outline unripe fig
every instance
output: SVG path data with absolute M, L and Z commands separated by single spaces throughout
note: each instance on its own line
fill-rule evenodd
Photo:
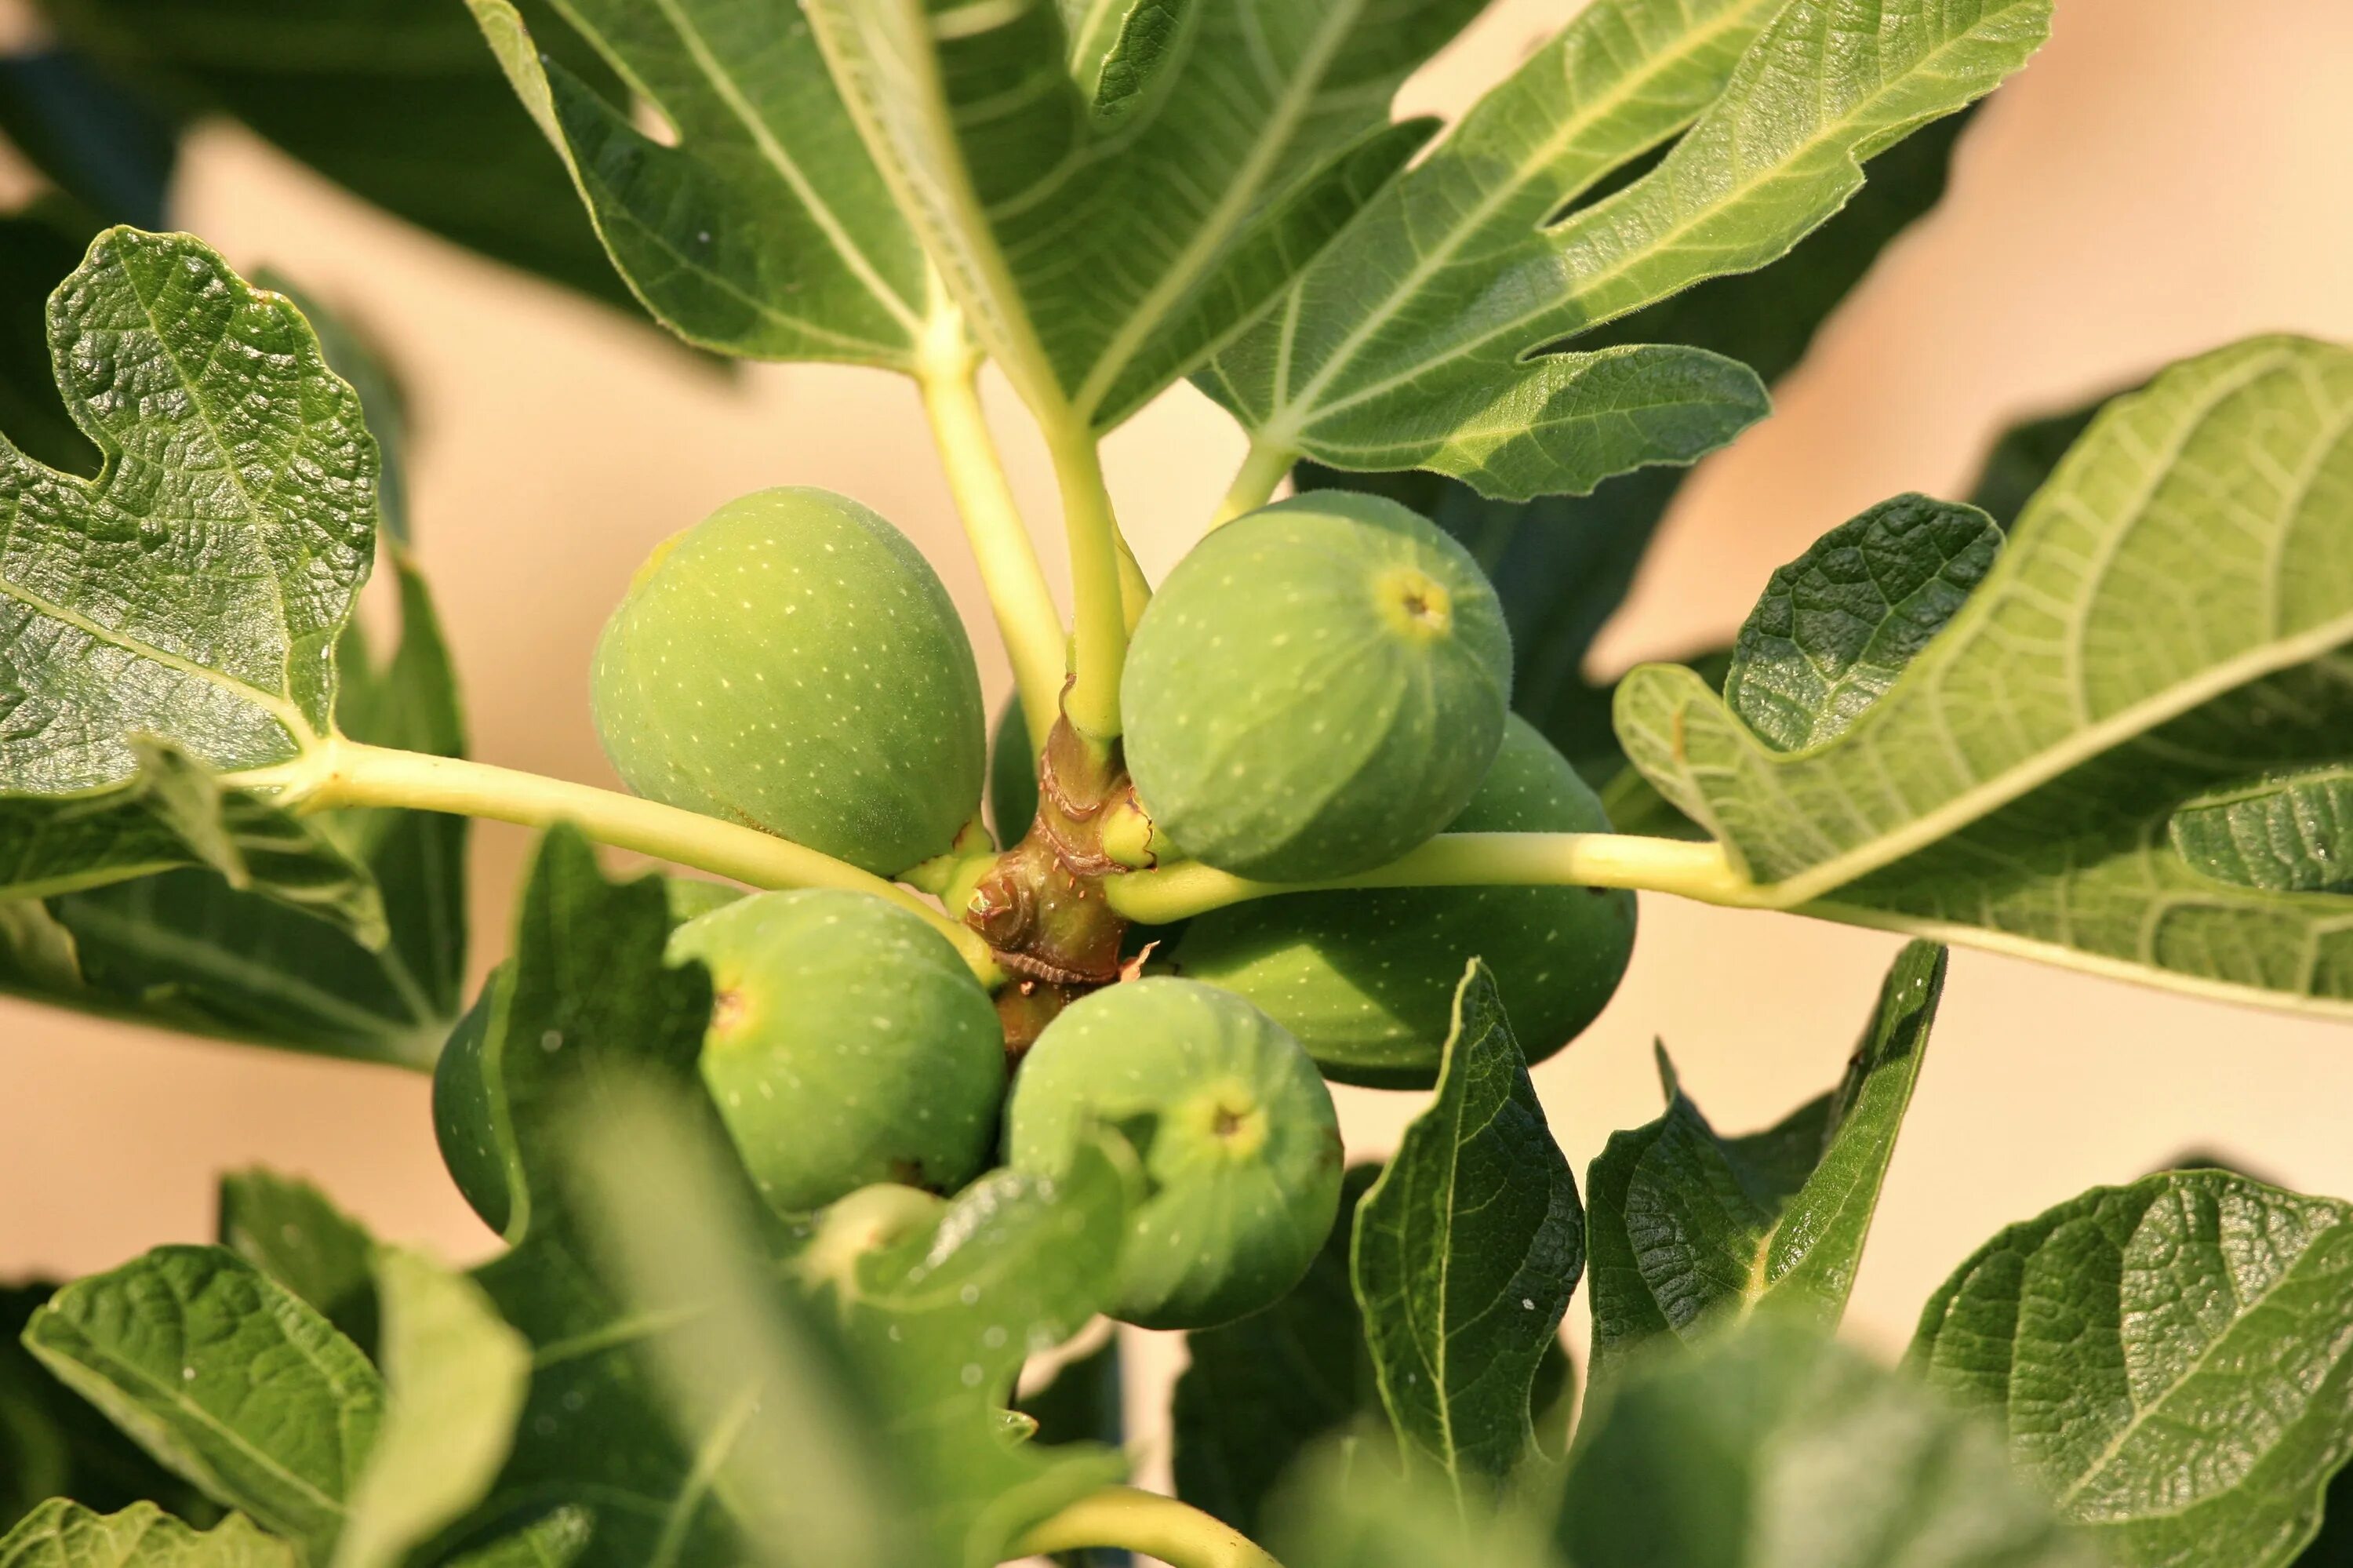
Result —
M 1434 1083 L 1451 1023 L 1452 1000 L 1469 958 L 1481 957 L 1493 972 L 1517 1038 L 1532 1062 L 1552 1054 L 1584 1029 L 1609 1000 L 1630 960 L 1635 927 L 1635 900 L 1624 890 L 1549 886 L 1494 886 L 1285 895 L 1219 909 L 1189 921 L 1162 958 L 1169 970 L 1229 990 L 1250 1000 L 1293 1032 L 1329 1078 L 1378 1087 L 1423 1087 Z M 1609 826 L 1599 802 L 1573 768 L 1525 721 L 1514 715 L 1496 758 L 1469 805 L 1448 827 L 1452 832 L 1608 832 Z
M 741 497 L 655 550 L 605 629 L 593 662 L 593 713 L 607 753 L 631 789 L 654 800 L 758 827 L 889 876 L 947 850 L 980 800 L 986 753 L 985 717 L 970 644 L 947 593 L 919 552 L 884 519 L 856 502 L 818 489 L 782 487 Z
M 1128 655 L 1121 693 L 1127 761 L 1139 796 L 1163 834 L 1187 855 L 1240 875 L 1280 881 L 1315 880 L 1372 869 L 1434 834 L 1465 807 L 1496 751 L 1508 703 L 1512 663 L 1508 632 L 1496 595 L 1465 549 L 1443 532 L 1391 500 L 1356 493 L 1315 492 L 1249 514 L 1209 535 L 1170 573 L 1142 618 Z
M 672 933 L 670 960 L 698 959 L 710 970 L 714 1001 L 701 1062 L 703 1077 L 759 1191 L 778 1212 L 805 1213 L 878 1181 L 948 1192 L 971 1180 L 987 1162 L 1004 1086 L 1003 1049 L 993 1004 L 950 942 L 915 914 L 878 898 L 834 889 L 758 894 L 699 916 Z
M 807 1245 L 795 1259 L 796 1269 L 808 1283 L 843 1287 L 853 1284 L 860 1259 L 936 1226 L 947 1207 L 944 1197 L 896 1183 L 877 1183 L 850 1192 L 825 1209 L 817 1221 Z
M 512 1202 L 508 1170 L 495 1142 L 491 1097 L 482 1055 L 500 975 L 495 970 L 445 1044 L 435 1066 L 431 1101 L 437 1143 L 448 1171 L 467 1203 L 492 1231 L 503 1234 L 510 1221 Z
M 1006 1152 L 1015 1167 L 1059 1171 L 1088 1126 L 1110 1126 L 1130 1138 L 1142 1160 L 1149 1193 L 1131 1219 L 1112 1317 L 1150 1328 L 1198 1328 L 1229 1320 L 1270 1305 L 1297 1283 L 1331 1229 L 1338 1202 L 1343 1156 L 1334 1104 L 1313 1064 L 1285 1030 L 1241 998 L 1193 981 L 1158 977 L 1113 986 L 1079 999 L 1047 1026 L 1021 1065 L 1007 1113 Z

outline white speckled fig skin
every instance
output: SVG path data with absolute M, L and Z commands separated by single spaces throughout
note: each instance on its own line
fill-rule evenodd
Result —
M 1168 969 L 1244 995 L 1292 1032 L 1330 1078 L 1375 1087 L 1418 1088 L 1434 1084 L 1463 966 L 1474 956 L 1483 959 L 1494 976 L 1516 1036 L 1532 1062 L 1551 1055 L 1588 1025 L 1611 998 L 1630 958 L 1636 926 L 1636 899 L 1623 889 L 1499 886 L 1286 895 L 1217 910 L 1188 922 L 1161 961 Z M 1524 720 L 1514 715 L 1490 773 L 1450 832 L 1605 832 L 1609 827 L 1601 804 L 1567 760 Z
M 810 1212 L 871 1183 L 890 1181 L 944 1193 L 978 1175 L 991 1151 L 1006 1080 L 1002 1040 L 992 1002 L 952 945 L 919 916 L 877 898 L 834 889 L 756 894 L 698 916 L 672 933 L 670 961 L 699 960 L 710 970 L 715 1002 L 700 1064 L 704 1080 L 761 1193 L 782 1213 Z
M 1211 533 L 1169 574 L 1137 627 L 1121 689 L 1127 760 L 1138 794 L 1165 836 L 1189 856 L 1238 875 L 1302 882 L 1354 874 L 1387 863 L 1438 832 L 1464 808 L 1495 755 L 1509 699 L 1512 662 L 1508 631 L 1494 593 L 1466 550 L 1434 525 L 1385 497 L 1319 491 L 1260 510 Z
M 945 851 L 980 801 L 986 755 L 985 713 L 970 644 L 949 596 L 918 550 L 885 520 L 852 500 L 814 488 L 777 488 L 738 498 L 657 549 L 605 629 L 595 655 L 591 687 L 596 724 L 608 757 L 632 790 L 657 800 L 758 827 L 889 876 Z
M 1112 1317 L 1150 1328 L 1199 1328 L 1228 1321 L 1271 1304 L 1298 1282 L 1328 1234 L 1337 1210 L 1344 1154 L 1331 1097 L 1312 1062 L 1282 1027 L 1238 996 L 1185 980 L 1147 978 L 1094 991 L 1073 1003 L 1047 1026 L 1020 1065 L 1007 1112 L 1006 1150 L 1012 1165 L 1039 1171 L 1060 1169 L 1084 1127 L 1100 1122 L 1136 1139 L 1151 1192 L 1132 1214 Z

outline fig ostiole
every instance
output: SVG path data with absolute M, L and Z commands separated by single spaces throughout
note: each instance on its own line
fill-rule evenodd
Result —
M 1008 1159 L 1018 1168 L 1057 1171 L 1090 1127 L 1114 1128 L 1137 1148 L 1147 1190 L 1131 1215 L 1110 1316 L 1149 1328 L 1199 1328 L 1228 1321 L 1270 1305 L 1297 1283 L 1329 1233 L 1339 1198 L 1344 1153 L 1330 1093 L 1299 1044 L 1263 1012 L 1232 993 L 1181 979 L 1148 978 L 1091 992 L 1050 1022 L 1022 1063 L 1006 1113 Z
M 918 916 L 878 898 L 833 889 L 757 894 L 701 916 L 672 933 L 671 961 L 699 960 L 710 972 L 714 1002 L 700 1063 L 703 1079 L 760 1193 L 779 1213 L 807 1213 L 878 1181 L 949 1192 L 980 1173 L 991 1151 L 1006 1080 L 1002 1040 L 992 1001 L 951 944 Z
M 981 800 L 987 744 L 985 713 L 970 642 L 947 592 L 915 546 L 881 516 L 850 499 L 812 488 L 777 488 L 743 496 L 659 547 L 638 574 L 599 639 L 592 671 L 593 715 L 607 754 L 630 789 L 653 800 L 754 826 L 886 876 L 947 852 Z
M 1305 882 L 1350 874 L 1389 862 L 1438 832 L 1467 805 L 1499 747 L 1512 683 L 1510 638 L 1496 594 L 1463 546 L 1425 519 L 1384 497 L 1315 491 L 1244 515 L 1209 535 L 1170 572 L 1137 626 L 1122 683 L 1126 765 L 1155 829 L 1187 855 L 1240 876 Z
M 1419 1089 L 1435 1082 L 1464 964 L 1479 957 L 1493 972 L 1517 1036 L 1532 1062 L 1551 1055 L 1585 1029 L 1612 997 L 1630 958 L 1636 924 L 1636 899 L 1625 890 L 1552 886 L 1492 886 L 1290 894 L 1215 910 L 1189 921 L 1155 959 L 1156 967 L 1231 991 L 1253 1002 L 1293 1033 L 1329 1078 L 1366 1086 Z M 1609 832 L 1601 804 L 1570 764 L 1526 722 L 1514 715 L 1488 774 L 1449 832 Z

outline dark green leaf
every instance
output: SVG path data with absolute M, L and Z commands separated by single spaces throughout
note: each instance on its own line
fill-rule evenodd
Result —
M 59 280 L 79 264 L 93 231 L 87 215 L 72 204 L 51 196 L 0 218 L 0 433 L 24 455 L 54 470 L 83 475 L 96 471 L 100 455 L 59 400 L 42 304 Z
M 1641 1128 L 1614 1135 L 1588 1177 L 1594 1324 L 1592 1379 L 1597 1390 L 1620 1374 L 1631 1354 L 1653 1343 L 1689 1339 L 1767 1306 L 1825 1330 L 1836 1326 L 1852 1285 L 1883 1181 L 1915 1086 L 1941 992 L 1946 954 L 1929 944 L 1915 942 L 1897 959 L 1841 1086 L 1763 1132 L 1735 1139 L 1717 1135 L 1661 1059 L 1670 1100 L 1666 1115 Z
M 708 978 L 698 969 L 668 969 L 662 957 L 671 923 L 662 878 L 607 883 L 585 839 L 563 827 L 544 838 L 522 901 L 512 960 L 491 981 L 480 1060 L 498 1147 L 490 1151 L 509 1173 L 509 1252 L 477 1273 L 501 1314 L 533 1344 L 535 1367 L 513 1451 L 491 1492 L 455 1543 L 476 1549 L 557 1508 L 574 1508 L 587 1520 L 589 1541 L 576 1561 L 586 1568 L 637 1568 L 666 1552 L 673 1564 L 733 1564 L 740 1541 L 724 1499 L 711 1494 L 702 1478 L 723 1445 L 679 1442 L 643 1361 L 649 1340 L 675 1325 L 624 1308 L 597 1274 L 563 1176 L 573 1120 L 583 1103 L 627 1096 L 651 1078 L 685 1095 L 723 1148 L 725 1134 L 701 1089 L 697 1063 L 711 1006 Z
M 103 1514 L 149 1501 L 185 1520 L 210 1524 L 220 1512 L 198 1489 L 162 1467 L 90 1404 L 59 1383 L 23 1345 L 19 1337 L 32 1313 L 56 1293 L 54 1285 L 31 1284 L 0 1288 L 0 1534 L 50 1497 L 69 1498 Z
M 2342 893 L 2353 891 L 2353 768 L 2339 766 L 2272 778 L 2193 799 L 2175 810 L 2167 827 L 2173 850 L 2200 874 L 2235 885 L 2279 891 Z
M 374 1448 L 385 1398 L 383 1381 L 361 1351 L 296 1296 L 224 1247 L 165 1246 L 114 1271 L 70 1284 L 30 1319 L 24 1341 L 58 1378 L 92 1402 L 164 1464 L 195 1482 L 223 1505 L 238 1509 L 300 1545 L 311 1562 L 324 1562 L 343 1527 L 350 1493 Z
M 1620 1384 L 1582 1425 L 1563 1494 L 1558 1542 L 1577 1568 L 1883 1568 L 1895 1564 L 1936 1564 L 1939 1568 L 2089 1568 L 2098 1561 L 2007 1467 L 1997 1436 L 1974 1417 L 1951 1410 L 1911 1380 L 1889 1372 L 1788 1320 L 1768 1316 L 1692 1355 L 1662 1360 Z
M 1062 1365 L 1045 1385 L 1016 1401 L 1014 1411 L 1037 1425 L 1030 1440 L 1038 1444 L 1092 1443 L 1117 1449 L 1127 1436 L 1120 1337 L 1114 1331 L 1096 1349 Z M 1132 1555 L 1113 1549 L 1086 1549 L 1055 1555 L 1054 1561 L 1065 1568 L 1132 1568 Z
M 1460 986 L 1434 1104 L 1409 1128 L 1388 1170 L 1364 1198 L 1355 1216 L 1351 1274 L 1384 1404 L 1402 1443 L 1435 1466 L 1464 1504 L 1509 1478 L 1533 1451 L 1530 1387 L 1547 1347 L 1556 1344 L 1558 1327 L 1585 1262 L 1584 1217 L 1567 1163 L 1554 1142 L 1490 976 L 1474 959 Z
M 1349 1257 L 1357 1203 L 1380 1173 L 1379 1166 L 1359 1165 L 1345 1173 L 1340 1213 L 1326 1243 L 1298 1286 L 1272 1307 L 1228 1325 L 1187 1335 L 1190 1363 L 1176 1383 L 1173 1399 L 1174 1476 L 1178 1496 L 1253 1538 L 1261 1535 L 1270 1492 L 1312 1445 L 1386 1417 L 1350 1280 Z
M 121 222 L 158 230 L 165 224 L 167 191 L 176 165 L 178 127 L 167 114 L 127 91 L 86 58 L 69 50 L 47 47 L 32 52 L 0 56 L 0 132 L 52 185 L 90 215 L 91 228 Z
M 2161 1172 L 2124 1188 L 2098 1189 L 2002 1233 L 1959 1268 L 1925 1308 L 1911 1356 L 1933 1386 L 1964 1404 L 1991 1412 L 2006 1431 L 2011 1462 L 2045 1487 L 2114 1563 L 2250 1568 L 2291 1563 L 2318 1526 L 2324 1488 L 2353 1449 L 2353 1205 L 2283 1192 L 2224 1171 Z
M 627 299 L 552 154 L 541 144 L 466 15 L 455 3 L 421 5 L 416 0 L 312 0 L 290 9 L 275 0 L 40 0 L 44 9 L 69 41 L 157 101 L 181 111 L 224 111 L 360 196 L 456 242 L 616 303 Z M 526 0 L 553 48 L 576 69 L 607 79 L 537 0 Z
M 1879 503 L 1821 536 L 1795 561 L 1778 569 L 1739 632 L 1721 691 L 1725 702 L 1766 744 L 1779 751 L 1805 750 L 1840 736 L 1888 689 L 1931 638 L 1943 630 L 1989 570 L 2002 544 L 2000 527 L 1977 508 L 1908 493 Z
M 1120 20 L 1081 14 L 1076 50 L 1057 5 L 1036 4 L 935 14 L 920 0 L 819 0 L 808 8 L 852 111 L 984 343 L 1033 402 L 1108 429 L 1198 363 L 1271 302 L 1427 131 L 1390 132 L 1387 111 L 1397 86 L 1478 11 L 1477 0 L 1296 0 L 1274 12 L 1254 0 L 1130 7 Z
M 1558 1559 L 1546 1548 L 1543 1521 L 1533 1510 L 1483 1508 L 1466 1519 L 1451 1489 L 1425 1469 L 1398 1469 L 1395 1452 L 1367 1451 L 1359 1445 L 1327 1442 L 1274 1496 L 1269 1508 L 1274 1520 L 1269 1539 L 1287 1568 L 1556 1568 Z
M 292 1544 L 266 1536 L 240 1516 L 232 1516 L 211 1531 L 198 1531 L 148 1504 L 138 1504 L 106 1516 L 61 1498 L 38 1508 L 0 1541 L 0 1568 L 301 1568 L 301 1559 Z
M 302 1299 L 364 1352 L 375 1353 L 379 1312 L 374 1262 L 377 1244 L 361 1224 L 337 1208 L 311 1183 L 257 1168 L 222 1177 L 219 1194 L 218 1241 Z
M 509 0 L 471 0 L 473 14 L 519 98 L 558 152 L 620 273 L 653 315 L 690 342 L 726 354 L 763 359 L 817 359 L 912 368 L 933 313 L 923 252 L 861 147 L 798 9 L 754 0 L 687 0 L 654 8 L 620 0 L 559 0 L 562 8 L 617 73 L 610 82 L 592 83 L 545 55 L 542 34 Z M 674 146 L 655 141 L 631 122 L 630 95 L 657 110 L 675 134 Z

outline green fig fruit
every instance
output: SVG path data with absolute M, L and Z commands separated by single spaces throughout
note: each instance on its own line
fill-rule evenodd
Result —
M 870 508 L 823 490 L 783 487 L 740 497 L 655 550 L 607 626 L 595 653 L 594 716 L 607 753 L 629 788 L 653 800 L 758 827 L 884 875 L 894 875 L 948 849 L 980 801 L 986 755 L 985 714 L 969 641 L 944 588 L 914 546 Z
M 1336 1213 L 1343 1165 L 1342 1145 L 1329 1091 L 1297 1042 L 1264 1013 L 1230 993 L 1182 979 L 1149 978 L 1094 991 L 1073 1003 L 1047 1026 L 1020 1065 L 1007 1111 L 1006 1152 L 1015 1167 L 1049 1172 L 1063 1167 L 1084 1128 L 1115 1127 L 1137 1147 L 1149 1192 L 1131 1220 L 1110 1316 L 1149 1328 L 1198 1328 L 1227 1321 L 1270 1305 L 1295 1285 L 1323 1244 Z
M 1379 1087 L 1422 1088 L 1435 1083 L 1457 986 L 1471 957 L 1485 960 L 1531 1062 L 1552 1054 L 1582 1031 L 1607 1004 L 1629 964 L 1636 926 L 1636 902 L 1625 890 L 1555 886 L 1493 886 L 1284 895 L 1216 910 L 1189 921 L 1159 959 L 1167 970 L 1228 989 L 1250 1000 L 1291 1031 L 1333 1080 Z M 1449 832 L 1609 832 L 1600 802 L 1572 767 L 1525 721 L 1514 715 L 1488 775 Z
M 1240 876 L 1304 882 L 1349 874 L 1389 862 L 1436 832 L 1465 807 L 1497 751 L 1509 699 L 1512 661 L 1508 631 L 1494 592 L 1461 545 L 1395 502 L 1360 493 L 1314 492 L 1264 508 L 1213 531 L 1171 571 L 1137 625 L 1122 683 L 1127 766 L 1155 825 L 1183 853 Z
M 714 1001 L 701 1062 L 704 1080 L 755 1184 L 773 1208 L 787 1214 L 813 1211 L 872 1182 L 891 1181 L 942 1192 L 961 1187 L 987 1162 L 1005 1083 L 1003 1044 L 992 1002 L 950 942 L 915 914 L 878 898 L 836 889 L 756 894 L 701 916 L 674 931 L 668 952 L 672 961 L 699 960 L 711 973 Z
M 494 1232 L 504 1234 L 512 1214 L 510 1172 L 495 1139 L 491 1098 L 483 1056 L 499 977 L 495 970 L 472 1005 L 451 1032 L 437 1061 L 432 1081 L 431 1104 L 437 1144 L 447 1169 L 469 1206 Z

